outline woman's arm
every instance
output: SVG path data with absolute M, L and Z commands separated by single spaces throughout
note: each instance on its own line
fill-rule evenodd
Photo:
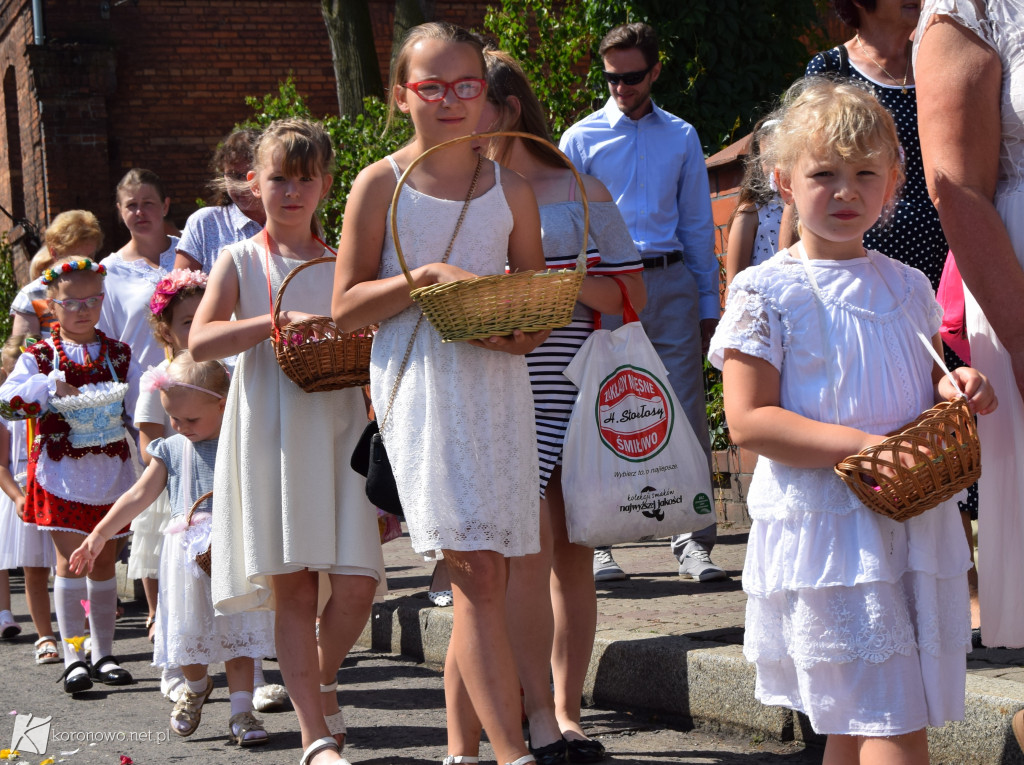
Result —
M 38 338 L 40 331 L 40 323 L 37 314 L 28 314 L 17 311 L 12 311 L 12 322 L 11 335 L 24 335 Z
M 332 317 L 342 331 L 354 331 L 369 324 L 374 324 L 397 314 L 412 304 L 408 281 L 403 274 L 383 279 L 378 279 L 389 209 L 395 186 L 394 174 L 388 161 L 382 161 L 363 169 L 357 177 L 348 197 L 336 264 L 332 305 Z M 449 264 L 432 263 L 411 270 L 415 287 L 470 278 L 475 275 Z
M 202 269 L 202 264 L 189 254 L 181 250 L 176 250 L 176 255 L 174 263 L 174 269 L 185 269 L 198 271 Z
M 593 176 L 582 175 L 588 200 L 592 203 L 610 203 L 599 208 L 590 207 L 590 233 L 602 258 L 616 263 L 638 260 L 638 254 L 627 227 L 604 184 Z M 606 275 L 586 275 L 580 290 L 579 302 L 599 313 L 610 315 L 621 315 L 623 310 L 622 295 L 617 285 Z M 635 311 L 640 312 L 646 304 L 647 297 L 642 275 L 640 272 L 615 275 L 625 286 L 631 303 Z M 609 257 L 620 253 L 622 257 Z M 604 219 L 598 220 L 598 215 L 603 215 Z
M 816 421 L 780 407 L 780 373 L 770 362 L 730 349 L 726 349 L 722 368 L 725 410 L 731 439 L 734 443 L 780 463 L 801 468 L 824 468 L 833 466 L 849 455 L 857 453 L 867 446 L 883 441 L 886 436 L 869 434 L 853 428 Z
M 926 29 L 920 42 L 916 61 L 919 129 L 927 185 L 964 281 L 1009 354 L 1020 394 L 1024 396 L 1024 316 L 1019 307 L 1024 291 L 1024 275 L 1003 222 L 993 204 L 997 180 L 1001 137 L 1000 109 L 1002 66 L 997 54 L 976 35 L 942 15 Z
M 751 265 L 755 240 L 759 225 L 759 221 L 756 207 L 749 206 L 737 210 L 728 231 L 726 251 L 726 284 L 727 288 L 738 273 Z

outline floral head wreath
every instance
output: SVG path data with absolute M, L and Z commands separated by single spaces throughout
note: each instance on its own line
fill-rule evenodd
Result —
M 156 285 L 149 304 L 151 312 L 154 316 L 159 316 L 178 292 L 186 288 L 193 288 L 206 289 L 208 278 L 204 272 L 187 269 L 175 269 L 170 272 L 162 279 Z
M 64 263 L 54 268 L 47 269 L 42 273 L 41 280 L 42 284 L 47 285 L 51 285 L 60 277 L 76 271 L 91 271 L 98 274 L 102 277 L 106 275 L 106 268 L 101 264 L 87 258 L 82 258 Z
M 140 383 L 143 391 L 149 393 L 157 391 L 166 391 L 173 387 L 181 387 L 206 393 L 220 399 L 224 399 L 223 395 L 207 388 L 180 381 L 171 376 L 166 370 L 158 367 L 150 367 L 142 376 Z

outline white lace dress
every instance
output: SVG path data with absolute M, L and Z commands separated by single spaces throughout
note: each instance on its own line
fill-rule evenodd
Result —
M 194 502 L 213 487 L 215 461 L 218 445 L 217 438 L 193 444 L 179 433 L 168 438 L 155 439 L 148 447 L 149 453 L 164 464 L 168 471 L 167 492 L 172 513 L 163 541 L 159 572 L 159 592 L 153 662 L 154 666 L 171 667 L 220 662 L 239 657 L 258 659 L 276 655 L 274 636 L 274 613 L 265 609 L 227 615 L 215 612 L 211 592 L 211 579 L 194 562 L 195 547 L 205 548 L 205 544 L 190 544 L 199 525 L 186 532 L 185 519 Z M 209 513 L 212 503 L 208 500 L 196 511 Z
M 519 556 L 539 551 L 538 457 L 531 389 L 525 358 L 459 343 L 442 343 L 439 334 L 423 319 L 383 433 L 414 549 L 422 553 L 438 549 L 498 551 L 506 556 Z M 495 165 L 495 185 L 472 201 L 448 262 L 478 275 L 503 273 L 513 219 L 501 187 L 499 165 Z M 437 199 L 405 186 L 399 201 L 398 232 L 409 269 L 442 259 L 464 202 Z M 380 324 L 371 353 L 371 395 L 378 418 L 384 417 L 390 392 L 421 310 L 414 305 Z M 402 273 L 389 230 L 382 253 L 380 275 L 381 279 Z
M 955 499 L 901 524 L 866 509 L 830 469 L 796 469 L 762 457 L 757 462 L 747 499 L 752 522 L 742 584 L 748 596 L 744 653 L 757 667 L 756 697 L 765 704 L 786 706 L 808 714 L 814 730 L 821 734 L 896 735 L 962 718 L 970 630 L 966 576 L 970 561 Z M 764 264 L 744 270 L 732 284 L 725 312 L 711 345 L 710 360 L 720 368 L 727 348 L 767 361 L 780 371 L 781 406 L 814 420 L 840 423 L 874 433 L 887 433 L 906 423 L 932 404 L 931 359 L 908 322 L 909 313 L 929 336 L 937 332 L 941 313 L 924 274 L 876 253 L 851 261 L 810 261 L 826 304 L 832 334 L 825 329 L 802 263 L 784 250 Z M 827 364 L 832 364 L 837 396 L 830 387 Z
M 1021 520 L 1021 499 L 1024 495 L 1024 403 L 1017 393 L 1009 355 L 969 292 L 965 288 L 965 312 L 973 366 L 986 373 L 999 396 L 999 412 L 993 416 L 979 418 L 978 424 L 982 447 L 983 471 L 979 484 L 979 575 L 982 639 L 987 646 L 1024 647 L 1024 610 L 1021 606 L 1020 583 L 1024 578 L 1024 524 Z M 1002 86 L 1000 102 L 1002 136 L 999 161 L 999 176 L 994 203 L 1012 242 L 1018 260 L 1024 267 L 1024 45 L 1020 34 L 1024 23 L 1024 2 L 1020 0 L 927 0 L 922 10 L 916 40 L 920 40 L 933 15 L 943 15 L 970 30 L 997 53 L 1002 64 Z

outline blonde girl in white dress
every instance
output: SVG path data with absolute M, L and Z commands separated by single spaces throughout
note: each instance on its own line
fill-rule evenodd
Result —
M 420 553 L 442 548 L 451 573 L 454 597 L 454 624 L 448 657 L 457 663 L 473 706 L 487 732 L 498 763 L 532 763 L 520 727 L 519 687 L 507 632 L 504 602 L 509 558 L 539 551 L 537 485 L 539 472 L 531 392 L 524 354 L 543 342 L 548 332 L 512 335 L 467 343 L 444 343 L 426 320 L 419 326 L 383 434 L 414 547 Z M 360 172 L 348 200 L 335 279 L 334 318 L 344 330 L 379 322 L 371 359 L 371 394 L 378 417 L 389 409 L 388 400 L 419 317 L 400 269 L 387 225 L 388 210 L 398 177 L 423 151 L 446 140 L 473 134 L 484 106 L 485 70 L 480 40 L 464 30 L 442 22 L 414 27 L 403 44 L 392 71 L 391 97 L 394 107 L 411 117 L 416 133 L 408 145 Z M 511 270 L 544 269 L 537 204 L 525 180 L 478 156 L 467 141 L 417 164 L 400 196 L 398 231 L 415 283 L 424 285 L 504 272 L 506 259 Z M 446 264 L 441 262 L 469 193 L 472 198 Z
M 259 140 L 249 181 L 253 194 L 262 200 L 267 216 L 266 229 L 255 237 L 227 247 L 216 261 L 190 334 L 190 350 L 200 360 L 238 355 L 218 451 L 214 490 L 213 597 L 216 608 L 226 614 L 257 608 L 275 608 L 277 659 L 300 724 L 305 762 L 337 762 L 346 731 L 335 693 L 338 668 L 368 619 L 374 597 L 385 590 L 385 576 L 375 509 L 366 498 L 363 479 L 347 466 L 366 419 L 361 389 L 354 388 L 307 394 L 279 369 L 270 340 L 273 319 L 270 302 L 288 273 L 301 264 L 324 255 L 327 249 L 317 236 L 316 210 L 331 187 L 334 153 L 328 136 L 320 124 L 296 119 L 271 123 Z M 304 270 L 287 286 L 280 323 L 330 313 L 330 265 L 322 264 Z M 319 646 L 315 635 L 319 571 L 328 574 L 332 591 L 319 620 Z
M 788 93 L 770 152 L 782 198 L 797 205 L 801 240 L 764 263 L 740 272 L 733 281 L 722 321 L 712 341 L 710 360 L 723 370 L 726 412 L 733 442 L 760 454 L 747 498 L 752 520 L 742 584 L 748 596 L 744 653 L 757 667 L 756 696 L 765 704 L 786 706 L 807 714 L 816 733 L 828 734 L 825 763 L 925 765 L 928 761 L 926 727 L 962 719 L 970 625 L 966 573 L 971 563 L 954 498 L 900 524 L 866 508 L 832 471 L 836 462 L 882 440 L 936 402 L 957 396 L 952 380 L 935 366 L 919 336 L 923 332 L 937 348 L 941 310 L 923 273 L 863 247 L 862 236 L 893 201 L 903 171 L 893 119 L 870 93 L 854 85 L 810 77 Z M 987 414 L 996 408 L 996 395 L 984 375 L 967 367 L 952 372 L 973 413 Z

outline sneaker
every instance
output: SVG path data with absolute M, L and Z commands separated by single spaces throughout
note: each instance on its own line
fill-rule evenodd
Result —
M 685 554 L 680 561 L 678 572 L 681 577 L 696 580 L 700 582 L 706 582 L 719 580 L 727 578 L 726 572 L 713 563 L 708 552 L 699 548 L 694 548 Z
M 598 548 L 594 550 L 593 565 L 594 580 L 597 582 L 622 580 L 626 579 L 626 574 L 616 562 L 613 557 L 610 548 Z
M 7 640 L 12 639 L 21 633 L 21 628 L 15 620 L 10 610 L 2 610 L 0 613 L 0 638 Z

